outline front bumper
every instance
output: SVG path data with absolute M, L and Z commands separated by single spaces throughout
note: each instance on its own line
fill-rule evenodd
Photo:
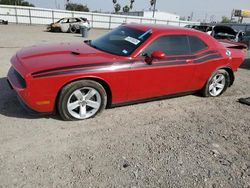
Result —
M 46 95 L 46 91 L 43 91 L 43 87 L 39 81 L 39 83 L 35 82 L 34 83 L 28 78 L 20 78 L 23 76 L 16 71 L 15 71 L 14 67 L 11 67 L 8 73 L 7 80 L 11 88 L 15 91 L 18 96 L 19 99 L 23 105 L 22 106 L 26 109 L 32 114 L 37 113 L 50 114 L 54 112 L 54 100 L 55 99 L 50 96 Z
M 53 113 L 44 113 L 38 112 L 30 108 L 23 100 L 18 94 L 17 92 L 17 95 L 16 95 L 19 102 L 22 107 L 28 114 L 34 116 L 32 115 L 36 116 L 49 115 Z M 15 90 L 14 89 L 10 82 L 8 78 L 7 77 L 7 82 L 11 90 Z
M 24 80 L 19 73 L 18 74 L 12 66 L 9 70 L 7 77 L 7 81 L 10 88 L 16 92 L 18 99 L 24 109 L 30 113 L 37 113 L 37 112 L 33 110 L 24 102 L 23 97 L 24 99 L 26 95 L 27 97 L 27 93 L 25 93 L 26 82 L 25 85 L 23 84 Z

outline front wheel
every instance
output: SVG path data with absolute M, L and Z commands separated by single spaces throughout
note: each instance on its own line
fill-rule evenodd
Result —
M 202 92 L 203 96 L 208 97 L 217 97 L 221 95 L 221 94 L 225 92 L 228 87 L 230 83 L 230 78 L 229 74 L 226 70 L 220 69 L 222 70 L 218 70 L 212 74 L 210 78 L 208 80 L 206 84 L 202 90 Z
M 60 94 L 57 106 L 60 116 L 65 120 L 82 120 L 94 117 L 95 116 L 105 108 L 107 103 L 107 96 L 105 90 L 102 86 L 102 85 L 94 81 L 90 80 L 80 80 L 82 81 L 77 81 L 69 84 L 63 88 Z
M 77 33 L 77 28 L 73 25 L 71 26 L 70 27 L 70 32 L 73 33 Z

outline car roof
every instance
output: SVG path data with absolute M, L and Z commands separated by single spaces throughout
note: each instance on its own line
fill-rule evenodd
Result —
M 133 23 L 131 24 L 124 24 L 125 26 L 136 29 L 144 31 L 147 31 L 151 29 L 155 32 L 167 32 L 165 31 L 172 32 L 179 32 L 193 34 L 199 34 L 203 33 L 203 32 L 188 28 L 175 26 L 166 25 L 156 24 L 139 24 Z

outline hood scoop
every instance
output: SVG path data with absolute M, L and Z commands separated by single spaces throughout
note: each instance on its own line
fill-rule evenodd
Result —
M 81 54 L 78 52 L 73 51 L 70 53 L 77 56 Z

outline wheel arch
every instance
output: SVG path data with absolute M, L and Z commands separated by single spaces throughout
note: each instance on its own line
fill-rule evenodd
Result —
M 228 72 L 229 74 L 230 80 L 229 87 L 233 85 L 235 78 L 233 70 L 229 67 L 223 67 L 219 69 L 218 70 L 222 69 Z
M 84 80 L 91 80 L 96 82 L 102 85 L 106 92 L 107 96 L 107 103 L 106 108 L 109 108 L 111 106 L 112 102 L 112 93 L 111 88 L 108 83 L 104 80 L 98 77 L 81 77 L 83 78 L 79 78 L 71 80 L 63 85 L 59 90 L 57 93 L 56 99 L 55 102 L 55 110 L 57 110 L 57 103 L 61 92 L 64 87 L 69 84 L 77 81 Z
M 228 87 L 232 86 L 234 82 L 235 78 L 234 73 L 231 67 L 225 66 L 223 66 L 216 69 L 216 70 L 212 72 L 212 73 L 207 80 L 217 71 L 220 70 L 224 70 L 228 72 L 229 73 L 230 81 L 229 86 Z M 203 87 L 207 84 L 205 83 Z

